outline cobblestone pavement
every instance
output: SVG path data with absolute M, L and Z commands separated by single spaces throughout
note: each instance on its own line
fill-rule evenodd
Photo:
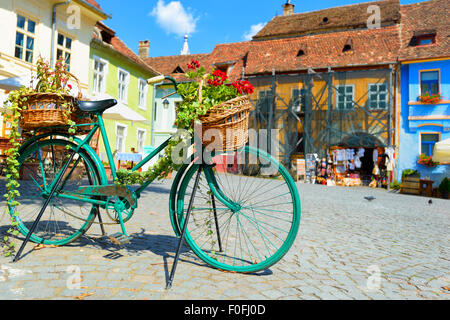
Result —
M 33 250 L 33 244 L 27 245 L 22 260 L 13 264 L 10 258 L 0 257 L 0 299 L 238 299 L 450 299 L 450 273 L 450 201 L 435 199 L 430 205 L 427 198 L 394 194 L 386 191 L 363 188 L 326 187 L 316 185 L 298 184 L 302 202 L 302 218 L 298 236 L 291 250 L 280 262 L 258 275 L 226 273 L 208 267 L 185 249 L 178 267 L 173 288 L 169 292 L 164 289 L 169 275 L 177 242 L 170 225 L 167 207 L 171 180 L 152 185 L 143 197 L 133 219 L 127 223 L 127 229 L 132 236 L 132 242 L 120 249 L 103 239 L 98 239 L 100 231 L 99 225 L 93 225 L 86 236 L 78 242 L 65 247 Z M 368 194 L 377 198 L 370 202 L 364 199 Z M 1 225 L 8 225 L 8 219 L 3 216 Z M 107 232 L 112 233 L 119 230 L 110 227 Z

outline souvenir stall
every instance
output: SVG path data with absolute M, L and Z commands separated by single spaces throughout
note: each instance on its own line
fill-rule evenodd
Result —
M 386 148 L 374 137 L 368 134 L 361 133 L 347 137 L 340 144 L 330 147 L 327 159 L 322 159 L 319 171 L 319 177 L 327 180 L 327 185 L 356 186 L 387 187 L 389 184 L 389 177 L 388 170 L 393 170 L 392 166 L 394 157 L 392 148 Z

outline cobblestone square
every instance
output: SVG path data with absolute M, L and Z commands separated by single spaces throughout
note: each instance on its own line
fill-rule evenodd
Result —
M 260 274 L 245 274 L 225 273 L 208 267 L 185 247 L 182 253 L 172 289 L 165 291 L 178 241 L 171 228 L 168 212 L 168 200 L 171 180 L 153 184 L 141 199 L 136 213 L 127 225 L 132 242 L 120 249 L 101 237 L 100 226 L 94 225 L 82 239 L 65 247 L 33 250 L 34 244 L 28 244 L 20 261 L 12 263 L 10 258 L 0 257 L 0 299 L 178 299 L 350 299 L 450 299 L 450 273 L 450 209 L 448 200 L 433 199 L 433 203 L 429 205 L 428 198 L 396 194 L 380 189 L 331 187 L 298 183 L 302 206 L 302 214 L 299 232 L 293 247 L 281 261 Z M 10 219 L 3 215 L 1 224 L 5 229 Z M 117 232 L 120 228 L 108 227 L 107 233 Z M 373 201 L 364 200 L 365 195 L 376 197 Z

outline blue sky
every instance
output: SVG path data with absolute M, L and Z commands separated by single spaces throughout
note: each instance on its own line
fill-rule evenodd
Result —
M 129 47 L 137 53 L 139 40 L 150 40 L 150 56 L 179 55 L 183 44 L 183 35 L 189 32 L 189 45 L 191 53 L 206 53 L 211 52 L 216 44 L 243 41 L 264 24 L 271 20 L 274 16 L 282 14 L 282 4 L 286 3 L 286 0 L 171 0 L 97 0 L 105 12 L 113 16 L 104 23 L 116 31 L 118 37 L 122 39 Z M 363 2 L 368 2 L 361 0 L 315 0 L 311 1 L 299 0 L 292 0 L 296 13 L 318 10 L 326 8 Z M 401 0 L 402 4 L 420 2 L 417 0 Z

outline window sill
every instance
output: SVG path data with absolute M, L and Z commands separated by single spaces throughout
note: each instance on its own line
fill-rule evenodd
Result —
M 413 102 L 415 101 L 409 102 L 408 101 L 408 105 L 429 105 L 431 106 L 445 104 L 450 104 L 450 100 L 442 100 L 437 103 L 435 104 L 428 103 L 424 103 L 419 101 Z

